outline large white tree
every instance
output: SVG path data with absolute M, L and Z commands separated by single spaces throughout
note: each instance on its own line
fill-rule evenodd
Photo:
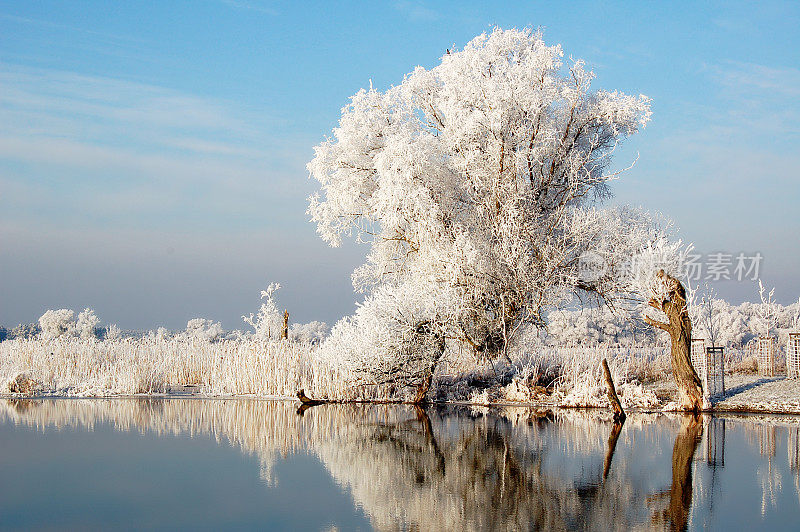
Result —
M 400 84 L 382 92 L 372 88 L 357 92 L 345 108 L 333 136 L 318 146 L 308 168 L 322 189 L 310 200 L 309 212 L 322 238 L 336 247 L 346 235 L 371 244 L 366 263 L 353 273 L 354 286 L 366 293 L 381 288 L 366 306 L 384 310 L 388 292 L 413 293 L 437 299 L 436 304 L 415 304 L 416 314 L 396 331 L 397 338 L 419 337 L 419 331 L 429 331 L 470 344 L 478 355 L 492 358 L 504 353 L 518 327 L 525 323 L 543 324 L 545 312 L 589 293 L 610 300 L 627 295 L 632 287 L 624 267 L 632 256 L 663 235 L 644 212 L 633 209 L 601 209 L 598 203 L 609 194 L 608 183 L 618 175 L 609 164 L 619 142 L 645 125 L 650 115 L 648 98 L 591 88 L 593 75 L 580 60 L 564 63 L 561 46 L 547 46 L 538 31 L 497 29 L 474 39 L 461 50 L 445 54 L 439 65 L 429 70 L 418 66 Z M 596 267 L 588 277 L 581 268 L 588 256 Z M 364 309 L 354 320 L 367 322 Z

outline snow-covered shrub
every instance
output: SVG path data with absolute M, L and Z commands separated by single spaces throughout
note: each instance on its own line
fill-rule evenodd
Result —
M 435 286 L 409 283 L 397 286 L 383 285 L 367 298 L 352 317 L 343 318 L 333 328 L 329 337 L 320 346 L 320 356 L 341 365 L 356 377 L 356 383 L 371 384 L 390 384 L 400 388 L 420 385 L 428 376 L 432 375 L 444 352 L 445 346 L 444 333 L 438 324 L 448 323 L 448 314 L 452 309 L 452 305 L 448 305 L 449 294 Z
M 282 286 L 278 283 L 270 283 L 267 289 L 261 291 L 261 299 L 265 300 L 262 304 L 257 314 L 250 313 L 248 316 L 242 316 L 243 320 L 254 329 L 254 336 L 260 340 L 279 339 L 283 324 L 283 314 L 279 311 L 274 298 L 274 294 Z
M 774 301 L 774 287 L 768 293 L 759 278 L 758 284 L 759 286 L 759 296 L 761 303 L 755 305 L 753 318 L 751 318 L 753 332 L 760 336 L 769 336 L 777 331 L 780 312 L 780 305 Z
M 63 335 L 74 335 L 76 331 L 76 324 L 74 318 L 74 311 L 67 309 L 61 309 L 57 310 L 48 310 L 39 318 L 38 322 L 41 329 L 41 334 L 44 339 L 52 339 L 57 338 Z
M 38 336 L 41 332 L 41 327 L 36 323 L 32 323 L 28 324 L 20 324 L 13 328 L 10 332 L 8 336 L 9 339 L 20 339 L 33 338 Z
M 86 308 L 78 315 L 76 327 L 79 336 L 84 339 L 93 338 L 97 336 L 97 328 L 100 322 L 94 311 L 90 308 Z
M 28 396 L 34 395 L 42 389 L 39 383 L 24 373 L 19 373 L 7 377 L 2 387 L 0 387 L 0 393 L 18 394 Z
M 293 341 L 315 343 L 319 343 L 327 337 L 329 332 L 329 327 L 325 322 L 313 321 L 305 324 L 293 323 L 288 332 L 289 339 Z
M 188 321 L 185 333 L 187 337 L 208 342 L 214 342 L 220 339 L 224 331 L 220 323 L 208 319 L 200 318 L 194 318 Z
M 111 324 L 105 327 L 104 335 L 104 339 L 109 340 L 114 340 L 118 339 L 122 336 L 122 332 L 120 328 L 115 324 Z

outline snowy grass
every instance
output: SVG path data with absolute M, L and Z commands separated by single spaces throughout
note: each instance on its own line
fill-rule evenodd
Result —
M 493 380 L 496 384 L 480 390 L 469 390 L 469 386 L 460 386 L 468 391 L 467 401 L 477 404 L 489 404 L 495 402 L 540 402 L 563 406 L 590 407 L 608 407 L 606 386 L 601 367 L 601 359 L 607 359 L 621 400 L 625 407 L 650 408 L 658 405 L 658 399 L 653 392 L 645 389 L 644 384 L 665 375 L 669 367 L 668 349 L 653 347 L 619 347 L 599 346 L 549 347 L 543 346 L 512 355 L 512 364 L 483 371 L 484 382 L 491 383 L 493 374 L 499 375 Z M 472 383 L 480 379 L 472 373 Z
M 110 340 L 82 339 L 74 337 L 61 337 L 54 339 L 16 339 L 0 343 L 0 383 L 5 383 L 0 393 L 8 393 L 10 382 L 19 381 L 20 374 L 34 382 L 36 394 L 74 396 L 100 396 L 167 393 L 181 387 L 193 386 L 202 394 L 217 395 L 292 396 L 301 388 L 320 395 L 343 398 L 353 391 L 345 389 L 349 376 L 314 356 L 315 346 L 299 342 L 247 340 L 226 340 L 214 342 L 182 338 L 163 339 L 151 337 Z

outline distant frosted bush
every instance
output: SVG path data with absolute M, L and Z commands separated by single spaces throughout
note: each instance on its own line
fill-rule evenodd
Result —
M 201 318 L 195 318 L 188 321 L 185 333 L 189 338 L 211 342 L 218 341 L 223 334 L 223 328 L 219 322 L 213 322 L 212 320 Z
M 74 318 L 74 311 L 67 309 L 60 309 L 58 310 L 48 310 L 39 318 L 38 322 L 41 329 L 41 334 L 44 339 L 53 339 L 64 335 L 68 336 L 76 334 L 76 324 Z
M 33 338 L 37 336 L 41 333 L 41 329 L 38 323 L 33 323 L 29 324 L 20 324 L 13 328 L 10 332 L 8 336 L 9 339 L 20 339 Z
M 77 331 L 79 336 L 84 339 L 92 338 L 97 336 L 97 328 L 100 322 L 94 311 L 89 308 L 85 308 L 78 316 L 76 326 Z
M 279 338 L 283 323 L 283 318 L 282 314 L 279 310 L 274 299 L 274 293 L 281 288 L 280 283 L 271 283 L 266 290 L 261 291 L 261 297 L 264 301 L 261 306 L 257 314 L 250 313 L 248 316 L 242 316 L 243 320 L 254 329 L 254 336 L 258 339 L 262 340 L 275 339 Z
M 110 324 L 105 328 L 104 337 L 107 340 L 115 340 L 120 338 L 122 334 L 121 329 L 115 324 Z
M 304 324 L 295 323 L 291 325 L 288 334 L 290 340 L 294 341 L 314 343 L 319 343 L 326 338 L 329 332 L 329 327 L 325 322 L 314 321 Z
M 156 331 L 152 333 L 152 336 L 157 339 L 164 340 L 165 340 L 169 339 L 172 335 L 169 330 L 168 330 L 164 327 L 158 327 Z

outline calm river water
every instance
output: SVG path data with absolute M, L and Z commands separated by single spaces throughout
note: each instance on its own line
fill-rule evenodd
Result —
M 635 529 L 798 530 L 800 521 L 800 418 L 783 416 L 705 416 L 697 418 L 660 414 L 635 414 L 620 428 L 598 413 L 507 408 L 435 407 L 423 411 L 409 406 L 322 405 L 300 412 L 296 403 L 242 399 L 51 399 L 45 400 L 0 400 L 0 529 L 103 529 L 416 530 Z

